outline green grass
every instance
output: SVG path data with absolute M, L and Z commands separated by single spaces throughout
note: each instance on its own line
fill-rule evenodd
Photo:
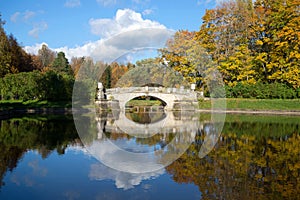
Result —
M 0 103 L 0 111 L 13 109 L 28 108 L 26 109 L 35 108 L 70 108 L 72 105 L 73 104 L 69 101 L 61 101 L 53 102 L 44 100 L 44 101 L 33 100 L 25 101 L 25 102 L 21 100 L 1 100 Z
M 226 99 L 227 110 L 276 110 L 295 111 L 300 111 L 300 99 L 241 99 L 230 98 Z M 200 109 L 210 109 L 211 107 L 211 100 L 201 100 L 200 102 L 199 100 L 199 105 Z

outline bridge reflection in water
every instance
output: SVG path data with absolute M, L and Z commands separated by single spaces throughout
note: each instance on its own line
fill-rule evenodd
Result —
M 173 111 L 147 112 L 147 122 L 132 121 L 132 118 L 136 118 L 137 115 L 141 116 L 141 113 L 129 113 L 122 110 L 114 110 L 110 113 L 104 112 L 98 113 L 96 118 L 97 128 L 97 137 L 91 142 L 85 145 L 92 154 L 105 165 L 119 171 L 130 173 L 148 173 L 160 171 L 166 166 L 170 164 L 181 156 L 193 142 L 200 142 L 195 140 L 197 135 L 201 135 L 209 141 L 209 144 L 215 144 L 219 134 L 211 122 L 200 122 L 198 113 L 194 111 Z M 205 146 L 206 149 L 214 147 L 212 146 Z M 205 143 L 205 139 L 202 142 Z

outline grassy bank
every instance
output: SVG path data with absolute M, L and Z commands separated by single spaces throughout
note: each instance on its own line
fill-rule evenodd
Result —
M 229 98 L 227 99 L 226 100 L 227 110 L 275 110 L 294 111 L 300 111 L 300 99 L 249 99 L 233 98 Z M 200 99 L 199 104 L 200 109 L 210 109 L 211 107 L 211 100 L 201 100 Z
M 60 101 L 56 102 L 46 101 L 40 101 L 36 100 L 24 101 L 26 102 L 19 100 L 1 100 L 0 103 L 0 111 L 2 111 L 14 109 L 22 109 L 41 108 L 71 108 L 72 106 L 72 102 L 68 101 Z

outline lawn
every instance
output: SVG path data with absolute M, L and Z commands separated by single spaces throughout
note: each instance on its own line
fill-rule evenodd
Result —
M 237 98 L 239 99 L 233 98 L 229 98 L 227 99 L 226 100 L 227 110 L 277 110 L 296 111 L 300 111 L 300 99 L 247 99 Z M 211 100 L 201 100 L 200 99 L 199 104 L 200 109 L 210 109 L 211 107 Z

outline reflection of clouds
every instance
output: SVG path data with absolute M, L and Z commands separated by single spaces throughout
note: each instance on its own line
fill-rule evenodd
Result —
M 67 191 L 63 194 L 65 198 L 66 199 L 71 200 L 75 199 L 79 199 L 80 197 L 80 193 L 77 191 Z
M 108 140 L 103 140 L 99 141 L 94 141 L 90 146 L 86 147 L 92 155 L 93 155 L 99 160 L 106 165 L 116 170 L 132 173 L 145 173 L 159 170 L 165 167 L 161 164 L 159 164 L 158 157 L 151 153 L 138 153 L 128 152 L 121 149 L 110 141 Z
M 17 171 L 13 174 L 12 175 L 10 179 L 11 182 L 17 185 L 25 185 L 28 187 L 33 187 L 37 185 L 36 180 L 37 177 L 46 177 L 48 173 L 48 169 L 44 167 L 40 166 L 38 159 L 32 159 L 27 163 L 27 167 L 29 168 L 19 171 Z M 22 172 L 26 170 L 26 174 Z M 31 152 L 34 154 L 36 154 L 36 152 Z
M 47 175 L 48 171 L 47 169 L 40 166 L 39 165 L 38 160 L 34 160 L 30 162 L 29 161 L 28 166 L 32 168 L 34 174 L 38 176 L 42 176 L 43 177 Z
M 21 185 L 23 184 L 29 187 L 32 187 L 36 185 L 35 178 L 36 177 L 44 177 L 47 175 L 48 171 L 46 168 L 40 166 L 38 160 L 33 160 L 29 162 L 28 162 L 27 166 L 32 169 L 32 172 L 31 172 L 24 174 L 23 173 L 21 174 L 16 173 L 11 176 L 10 181 L 15 184 L 17 185 Z
M 100 164 L 92 164 L 91 166 L 91 170 L 89 176 L 90 179 L 95 180 L 101 180 L 110 179 L 114 181 L 117 188 L 121 188 L 125 190 L 133 188 L 138 185 L 144 180 L 154 179 L 155 178 L 163 174 L 164 173 L 164 169 L 160 169 L 160 170 L 154 172 L 142 173 L 130 173 L 118 171 L 111 168 L 105 166 L 105 165 L 98 163 Z M 143 185 L 144 189 L 148 189 L 152 186 L 148 184 Z
M 88 150 L 83 146 L 79 145 L 70 145 L 65 151 L 65 153 L 71 152 L 73 154 L 84 154 L 86 156 L 90 157 L 92 156 Z

